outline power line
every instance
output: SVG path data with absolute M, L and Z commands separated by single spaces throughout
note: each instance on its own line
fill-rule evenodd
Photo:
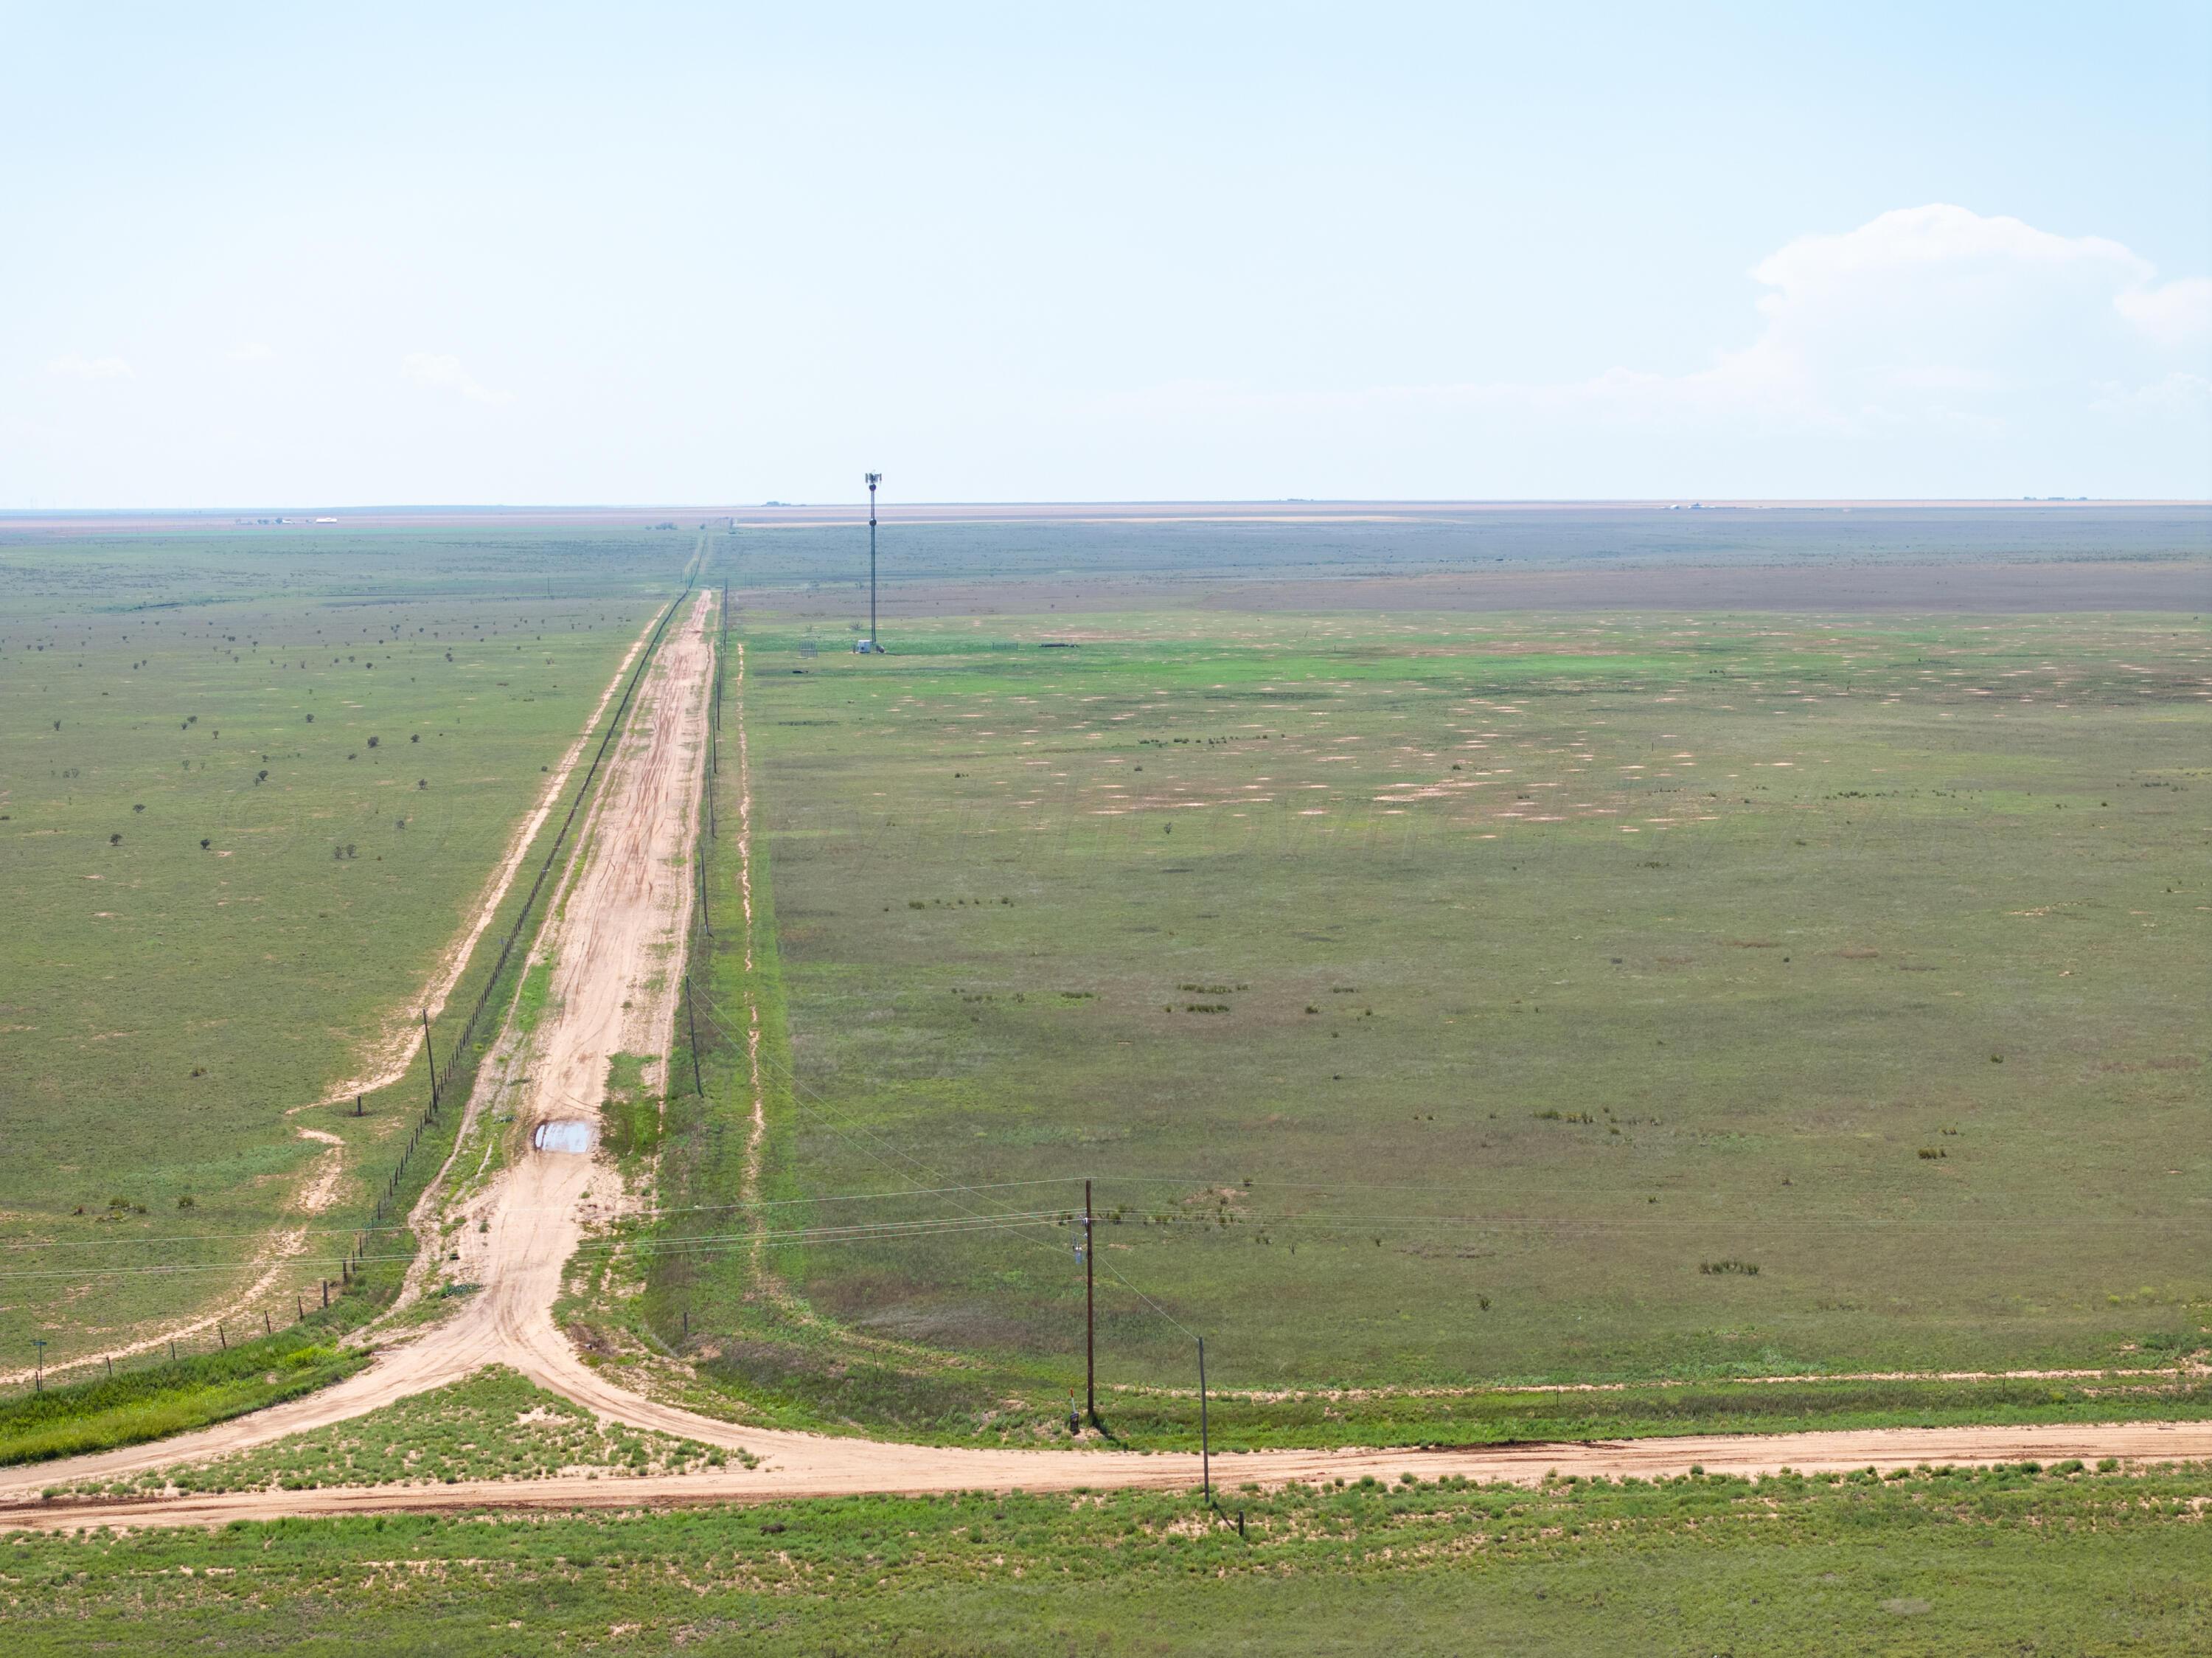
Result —
M 1041 1210 L 817 1228 L 795 1228 L 763 1234 L 708 1234 L 666 1240 L 667 1253 L 685 1253 L 684 1246 L 710 1245 L 720 1248 L 750 1243 L 756 1237 L 778 1247 L 866 1240 L 879 1237 L 927 1236 L 950 1233 L 1028 1228 L 1046 1221 L 1065 1222 L 1072 1210 Z M 0 1281 L 58 1277 L 84 1282 L 121 1276 L 163 1276 L 204 1272 L 231 1272 L 239 1270 L 236 1264 L 174 1264 L 127 1267 L 39 1270 L 0 1273 Z M 608 1238 L 585 1241 L 578 1246 L 577 1255 L 611 1256 L 627 1252 L 661 1250 L 662 1240 Z M 337 1258 L 294 1258 L 284 1265 L 303 1268 L 381 1262 L 406 1262 L 417 1258 L 410 1253 Z
M 624 1218 L 653 1218 L 667 1215 L 789 1206 L 810 1204 L 887 1200 L 957 1192 L 976 1192 L 1034 1186 L 1066 1184 L 1064 1176 L 878 1192 L 831 1194 L 783 1199 L 751 1199 L 723 1204 L 685 1205 L 629 1212 Z M 0 1247 L 10 1250 L 107 1247 L 127 1244 L 161 1245 L 265 1240 L 266 1231 L 239 1234 L 185 1234 L 51 1241 L 16 1240 L 0 1244 Z M 404 1223 L 381 1226 L 295 1228 L 305 1235 L 372 1234 L 413 1230 Z M 511 1208 L 501 1210 L 502 1215 L 524 1215 L 566 1211 L 538 1209 Z
M 1112 1277 L 1152 1312 L 1184 1335 L 1196 1341 L 1196 1335 L 1152 1298 L 1133 1284 L 1109 1259 L 1103 1262 Z M 806 1108 L 799 1095 L 814 1094 L 787 1066 L 781 1066 L 764 1051 L 758 1057 L 764 1069 L 780 1072 L 794 1104 Z M 943 1175 L 895 1148 L 887 1148 L 894 1153 L 934 1179 L 944 1179 Z M 710 1021 L 720 1031 L 726 1040 L 733 1040 L 732 1033 L 721 1021 L 711 1000 L 708 1003 Z M 1032 1244 L 1057 1254 L 1057 1246 L 1030 1237 Z M 826 1106 L 817 1108 L 816 1115 L 828 1114 Z M 1095 1248 L 1095 1240 L 1086 1240 L 1086 1247 Z M 852 1138 L 832 1126 L 843 1138 Z

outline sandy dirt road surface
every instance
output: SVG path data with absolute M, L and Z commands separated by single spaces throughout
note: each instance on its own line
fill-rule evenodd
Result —
M 0 1476 L 0 1526 L 217 1524 L 244 1518 L 495 1507 L 554 1509 L 762 1500 L 812 1496 L 1115 1485 L 1189 1488 L 1201 1478 L 1197 1456 L 1108 1451 L 944 1448 L 733 1425 L 629 1393 L 582 1362 L 551 1316 L 564 1268 L 591 1219 L 620 1200 L 617 1177 L 597 1156 L 520 1149 L 461 1234 L 461 1276 L 483 1286 L 445 1320 L 394 1344 L 359 1375 L 313 1395 L 164 1442 L 15 1470 Z M 581 861 L 551 931 L 556 979 L 514 1129 L 523 1148 L 540 1122 L 597 1119 L 612 1052 L 666 1054 L 676 990 L 671 950 L 688 922 L 713 661 L 712 599 L 703 594 L 661 648 L 576 854 Z M 497 1362 L 614 1421 L 750 1453 L 757 1465 L 656 1478 L 504 1482 L 69 1502 L 42 1501 L 44 1487 L 128 1476 L 256 1446 L 350 1418 Z M 1215 1456 L 1212 1472 L 1219 1486 L 1400 1474 L 1534 1481 L 1551 1471 L 1599 1475 L 1811 1471 L 2110 1457 L 2137 1461 L 2212 1459 L 2212 1423 L 1844 1431 L 1437 1449 L 1275 1450 Z
M 655 1478 L 574 1478 L 46 1502 L 27 1491 L 0 1492 L 0 1528 L 53 1529 L 88 1526 L 220 1526 L 234 1521 L 404 1512 L 623 1509 L 868 1494 L 926 1495 L 976 1490 L 1058 1491 L 1110 1487 L 1195 1490 L 1202 1479 L 1200 1457 L 1188 1454 L 943 1449 L 733 1428 L 608 1390 L 609 1416 L 747 1448 L 762 1458 L 760 1466 Z M 1548 1474 L 1651 1478 L 1692 1472 L 1753 1477 L 1786 1468 L 1802 1473 L 2114 1457 L 2132 1465 L 2212 1460 L 2212 1423 L 2135 1423 L 2067 1427 L 1905 1429 L 1508 1445 L 1491 1448 L 1293 1450 L 1215 1454 L 1210 1466 L 1215 1490 L 1226 1502 L 1239 1487 L 1336 1479 L 1458 1477 L 1534 1485 Z

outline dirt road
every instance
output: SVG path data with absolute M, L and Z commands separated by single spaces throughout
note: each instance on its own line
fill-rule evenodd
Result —
M 1202 1472 L 1194 1454 L 942 1449 L 730 1429 L 607 1390 L 607 1413 L 630 1423 L 685 1431 L 704 1425 L 723 1444 L 744 1443 L 763 1458 L 760 1466 L 657 1478 L 578 1477 L 410 1486 L 351 1487 L 88 1501 L 40 1501 L 33 1490 L 0 1492 L 0 1528 L 54 1529 L 89 1525 L 218 1526 L 239 1520 L 403 1512 L 617 1509 L 877 1493 L 917 1495 L 1016 1489 L 1033 1492 L 1101 1487 L 1196 1489 Z M 1720 1436 L 1448 1449 L 1346 1449 L 1221 1454 L 1212 1458 L 1212 1479 L 1225 1502 L 1243 1484 L 1273 1486 L 1296 1480 L 1460 1477 L 1534 1485 L 1547 1474 L 1654 1478 L 1692 1472 L 1752 1476 L 1788 1468 L 1802 1473 L 2115 1457 L 2136 1465 L 2212 1459 L 2212 1423 L 2146 1423 L 2073 1427 L 1871 1429 L 1770 1436 Z
M 562 1272 L 590 1218 L 620 1201 L 617 1176 L 596 1156 L 526 1149 L 539 1123 L 598 1120 L 611 1053 L 666 1055 L 678 984 L 667 964 L 688 923 L 713 658 L 711 599 L 704 594 L 664 644 L 611 765 L 549 937 L 556 972 L 514 1126 L 520 1149 L 459 1234 L 459 1277 L 483 1286 L 446 1320 L 394 1344 L 358 1376 L 313 1395 L 168 1441 L 9 1472 L 0 1478 L 0 1527 L 100 1523 L 211 1524 L 240 1518 L 473 1507 L 596 1507 L 859 1493 L 1116 1485 L 1188 1487 L 1200 1478 L 1196 1456 L 1121 1452 L 952 1449 L 734 1426 L 629 1393 L 582 1362 L 552 1320 Z M 124 1500 L 90 1506 L 40 1501 L 41 1488 L 129 1475 L 256 1446 L 355 1417 L 498 1362 L 542 1386 L 616 1421 L 750 1453 L 758 1466 L 653 1479 L 568 1479 Z M 1213 1478 L 1221 1485 L 1403 1474 L 1534 1481 L 1549 1470 L 1593 1475 L 1815 1470 L 2114 1456 L 2128 1460 L 2212 1460 L 2212 1423 L 1850 1431 L 1771 1436 L 1717 1436 L 1447 1450 L 1294 1450 L 1216 1456 Z

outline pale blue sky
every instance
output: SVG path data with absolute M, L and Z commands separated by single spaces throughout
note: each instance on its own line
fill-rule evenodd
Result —
M 2212 9 L 2203 5 L 1048 6 L 108 6 L 0 5 L 0 507 L 844 499 L 872 466 L 907 499 L 2212 494 Z

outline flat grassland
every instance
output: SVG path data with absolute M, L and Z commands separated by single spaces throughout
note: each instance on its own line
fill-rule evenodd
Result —
M 1603 610 L 1601 573 L 1569 612 L 1275 608 L 1275 587 L 1107 610 L 1086 600 L 1024 617 L 937 606 L 984 561 L 1047 570 L 1051 554 L 937 529 L 906 533 L 928 581 L 896 594 L 891 656 L 843 653 L 843 597 L 763 584 L 741 609 L 756 835 L 774 1231 L 884 1220 L 921 1228 L 871 1240 L 768 1240 L 786 1300 L 744 1295 L 750 1255 L 720 1216 L 669 1221 L 653 1315 L 665 1338 L 690 1309 L 693 1354 L 754 1401 L 784 1398 L 826 1422 L 892 1419 L 933 1431 L 1003 1431 L 1010 1391 L 1049 1410 L 1082 1365 L 1084 1283 L 1065 1217 L 1095 1182 L 1103 1410 L 1122 1421 L 1193 1384 L 1193 1332 L 1237 1422 L 1293 1413 L 1322 1435 L 1383 1416 L 1424 1438 L 1463 1435 L 1450 1390 L 1499 1384 L 2172 1365 L 2212 1325 L 2212 1157 L 2203 1074 L 2212 649 L 2188 613 Z M 666 1163 L 670 1203 L 731 1200 L 744 1078 L 714 1055 L 713 1105 Z M 744 1021 L 728 923 L 714 940 L 717 1007 L 702 1045 L 732 1046 Z M 1998 541 L 1966 539 L 1899 567 L 1972 578 Z M 2110 549 L 2203 586 L 2118 525 Z M 728 835 L 714 849 L 720 907 L 736 907 Z M 1741 578 L 1787 602 L 1788 582 L 1764 565 Z M 950 1230 L 987 1215 L 1042 1216 L 999 1231 Z M 2002 582 L 2042 568 L 2014 550 Z
M 1224 1493 L 1218 1515 L 1170 1492 L 850 1500 L 569 1516 L 409 1516 L 234 1524 L 221 1529 L 15 1534 L 0 1551 L 0 1606 L 14 1653 L 174 1651 L 181 1642 L 270 1652 L 333 1639 L 362 1654 L 709 1653 L 1155 1653 L 1194 1648 L 1252 1654 L 1646 1652 L 1662 1655 L 2057 1651 L 2081 1655 L 2201 1652 L 2212 1638 L 2212 1590 L 2203 1570 L 2204 1468 L 2172 1466 L 2133 1477 L 2065 1466 L 1909 1474 L 1548 1484 L 1536 1490 L 1445 1483 Z
M 0 1086 L 9 1155 L 0 1162 L 0 1371 L 29 1366 L 33 1336 L 47 1338 L 49 1364 L 235 1292 L 275 1224 L 357 1225 L 391 1160 L 381 1141 L 406 1129 L 427 1091 L 418 1058 L 402 1097 L 371 1098 L 366 1118 L 300 1112 L 398 1044 L 434 965 L 464 930 L 512 835 L 699 542 L 696 535 L 262 530 L 153 537 L 9 537 L 0 543 L 0 850 L 9 908 L 0 941 Z

